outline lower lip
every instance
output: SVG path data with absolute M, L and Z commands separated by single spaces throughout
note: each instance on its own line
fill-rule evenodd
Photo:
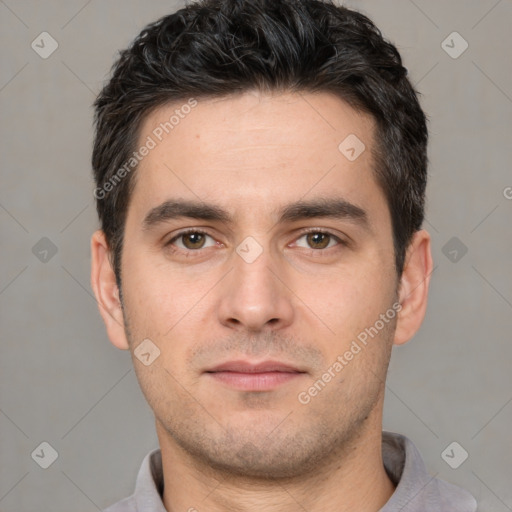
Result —
M 222 371 L 218 372 L 207 373 L 215 379 L 239 390 L 254 391 L 269 391 L 281 385 L 289 382 L 305 374 L 304 373 L 294 372 L 273 372 L 251 373 Z

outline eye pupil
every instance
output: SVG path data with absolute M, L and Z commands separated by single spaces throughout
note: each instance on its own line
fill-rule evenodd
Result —
M 313 248 L 322 249 L 328 246 L 329 240 L 330 235 L 326 233 L 314 232 L 316 233 L 311 233 L 307 235 L 308 243 L 313 246 L 317 246 Z M 317 247 L 319 243 L 320 247 Z

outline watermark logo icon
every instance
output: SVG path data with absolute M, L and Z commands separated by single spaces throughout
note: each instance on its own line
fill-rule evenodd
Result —
M 58 251 L 57 247 L 48 237 L 42 237 L 32 248 L 32 253 L 43 263 L 49 262 Z
M 462 35 L 455 31 L 451 33 L 442 41 L 441 46 L 444 51 L 453 59 L 457 59 L 466 51 L 469 46 L 468 42 L 461 36 Z
M 469 456 L 468 452 L 457 442 L 455 441 L 448 445 L 445 449 L 441 454 L 442 459 L 453 469 L 456 469 L 462 465 Z
M 57 49 L 59 44 L 48 32 L 44 31 L 34 39 L 31 44 L 32 49 L 43 59 L 49 58 Z
M 350 161 L 354 161 L 365 151 L 366 147 L 364 143 L 354 134 L 349 134 L 338 146 L 339 151 Z
M 453 236 L 442 248 L 442 253 L 453 263 L 458 263 L 465 255 L 468 251 L 468 247 L 457 237 Z
M 58 452 L 47 442 L 42 442 L 35 448 L 31 454 L 32 459 L 43 469 L 47 469 L 49 467 L 57 460 L 58 456 Z
M 148 337 L 140 343 L 134 351 L 134 356 L 146 366 L 151 365 L 160 355 L 160 350 L 155 343 L 153 343 Z
M 256 241 L 252 236 L 247 237 L 237 246 L 236 251 L 242 259 L 248 263 L 252 263 L 262 254 L 263 250 L 262 246 Z

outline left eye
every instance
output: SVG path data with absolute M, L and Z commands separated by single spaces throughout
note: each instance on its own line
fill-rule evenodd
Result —
M 309 247 L 307 248 L 317 249 L 319 250 L 328 248 L 341 242 L 339 238 L 327 232 L 319 231 L 311 231 L 300 236 L 297 240 L 305 238 Z M 336 242 L 332 244 L 331 242 Z
M 216 245 L 212 237 L 205 233 L 200 231 L 192 231 L 190 232 L 181 233 L 168 242 L 171 244 L 176 244 L 181 249 L 190 250 L 194 250 L 201 249 L 205 247 L 205 241 L 208 236 L 213 242 L 210 246 Z M 182 239 L 181 245 L 176 242 Z

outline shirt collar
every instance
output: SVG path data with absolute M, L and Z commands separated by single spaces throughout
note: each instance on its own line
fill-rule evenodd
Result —
M 136 501 L 137 511 L 154 512 L 167 512 L 163 504 L 162 497 L 163 489 L 164 485 L 162 459 L 160 449 L 156 449 L 146 455 L 141 465 L 137 478 L 134 496 Z
M 438 512 L 442 510 L 450 510 L 450 512 L 476 512 L 477 504 L 473 496 L 466 490 L 430 475 L 427 471 L 421 455 L 411 440 L 403 435 L 384 431 L 382 435 L 382 448 L 383 462 L 388 475 L 396 486 L 395 491 L 386 504 L 378 512 Z

